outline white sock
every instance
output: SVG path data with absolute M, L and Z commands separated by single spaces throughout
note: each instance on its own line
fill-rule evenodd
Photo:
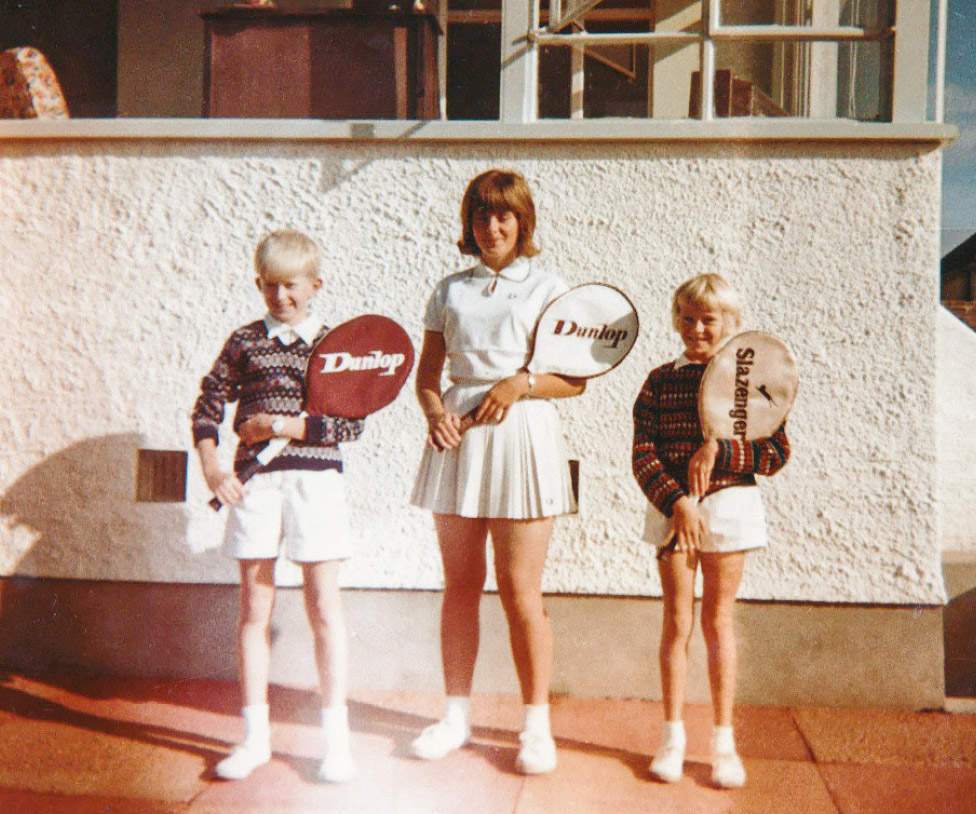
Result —
M 466 728 L 469 726 L 470 708 L 470 698 L 467 696 L 447 696 L 446 701 L 446 708 L 444 720 L 454 724 L 460 725 Z
M 330 707 L 322 707 L 321 713 L 322 726 L 326 750 L 336 747 L 348 746 L 349 740 L 348 707 L 344 702 Z
M 672 748 L 685 749 L 686 745 L 686 733 L 683 721 L 666 721 L 664 723 L 661 748 Z
M 252 747 L 266 747 L 270 745 L 270 730 L 269 705 L 265 703 L 246 706 L 241 709 L 245 725 L 245 735 L 243 744 Z
M 527 704 L 524 708 L 524 731 L 537 733 L 541 735 L 551 736 L 550 721 L 550 708 L 549 704 Z
M 732 726 L 715 726 L 713 731 L 712 742 L 712 749 L 714 754 L 732 754 L 736 753 L 734 735 L 734 730 Z

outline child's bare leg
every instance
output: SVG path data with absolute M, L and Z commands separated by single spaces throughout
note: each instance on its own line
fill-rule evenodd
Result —
M 737 664 L 737 655 L 734 625 L 734 609 L 736 597 L 744 570 L 745 552 L 702 554 L 703 590 L 701 621 L 702 630 L 707 647 L 709 673 L 715 722 L 716 726 L 732 726 Z
M 259 704 L 267 704 L 267 694 L 270 666 L 270 625 L 274 602 L 274 560 L 263 559 L 259 560 L 240 560 L 241 589 L 238 622 L 238 662 L 243 706 L 247 707 Z
M 479 617 L 481 600 L 486 574 L 486 556 L 485 549 L 488 527 L 485 519 L 435 514 L 434 520 L 440 547 L 445 582 L 441 612 L 441 656 L 447 700 L 445 718 L 426 728 L 411 745 L 412 755 L 424 759 L 437 759 L 462 746 L 470 738 L 469 702 L 480 637 Z
M 352 778 L 355 773 L 355 765 L 352 758 L 347 703 L 349 649 L 343 605 L 338 580 L 340 559 L 303 564 L 305 606 L 313 635 L 322 706 L 322 721 L 324 745 L 324 756 L 318 772 L 319 779 L 326 782 L 343 782 Z
M 688 649 L 694 622 L 694 585 L 699 556 L 696 552 L 676 552 L 658 562 L 663 594 L 663 610 L 662 631 L 659 654 L 665 721 L 682 721 L 685 697 L 688 666 Z
M 256 768 L 270 760 L 270 727 L 267 694 L 270 665 L 270 624 L 274 601 L 274 559 L 239 560 L 241 587 L 237 635 L 237 652 L 245 731 L 244 741 L 215 767 L 216 775 L 226 779 L 244 779 Z
M 303 564 L 304 580 L 304 595 L 307 615 L 313 634 L 322 706 L 326 708 L 346 704 L 348 675 L 349 650 L 344 611 L 338 580 L 340 559 L 321 562 Z
M 665 719 L 661 744 L 650 767 L 651 775 L 665 782 L 675 782 L 682 777 L 686 738 L 683 717 L 688 667 L 688 649 L 694 622 L 694 585 L 699 556 L 697 552 L 676 552 L 658 562 L 663 594 L 663 616 L 659 658 Z
M 553 638 L 551 624 L 545 610 L 541 587 L 542 576 L 554 519 L 550 517 L 537 520 L 491 520 L 492 543 L 495 554 L 495 569 L 500 598 L 507 617 L 513 655 L 524 703 L 532 705 L 547 704 L 551 679 L 553 656 Z
M 485 545 L 488 526 L 485 520 L 478 518 L 464 518 L 452 515 L 435 515 L 435 524 L 439 541 L 445 581 L 441 615 L 441 648 L 446 692 L 448 696 L 470 696 L 480 637 L 479 617 L 481 597 L 486 575 Z
M 737 665 L 737 657 L 734 624 L 734 604 L 744 570 L 745 552 L 706 554 L 702 556 L 703 582 L 702 627 L 708 653 L 709 676 L 711 688 L 715 725 L 712 742 L 713 762 L 713 783 L 724 788 L 741 787 L 745 781 L 745 770 L 736 752 L 733 731 L 733 713 Z
M 554 649 L 552 627 L 546 611 L 542 594 L 542 578 L 554 517 L 531 520 L 493 519 L 490 525 L 499 595 L 506 614 L 512 651 L 524 703 L 524 727 L 520 737 L 521 748 L 516 761 L 516 769 L 526 774 L 541 774 L 554 770 L 557 764 L 557 753 L 550 726 L 549 699 Z

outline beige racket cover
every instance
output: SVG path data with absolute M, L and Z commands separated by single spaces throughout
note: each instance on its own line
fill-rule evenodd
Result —
M 600 283 L 588 283 L 574 287 L 549 303 L 540 316 L 535 330 L 533 353 L 528 369 L 535 373 L 555 373 L 572 377 L 591 378 L 608 372 L 621 363 L 633 347 L 638 335 L 639 325 L 637 311 L 627 296 L 615 287 Z
M 699 390 L 699 413 L 705 438 L 751 440 L 771 436 L 782 425 L 794 403 L 798 382 L 795 360 L 788 347 L 775 336 L 757 330 L 734 335 L 712 359 L 706 368 Z

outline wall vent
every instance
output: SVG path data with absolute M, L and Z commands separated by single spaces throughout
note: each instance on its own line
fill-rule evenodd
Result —
M 185 502 L 188 455 L 186 451 L 150 450 L 138 449 L 137 454 L 136 502 Z

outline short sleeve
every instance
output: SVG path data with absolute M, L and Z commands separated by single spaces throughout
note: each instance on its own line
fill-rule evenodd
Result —
M 570 286 L 565 283 L 562 279 L 554 275 L 550 275 L 550 280 L 548 296 L 544 306 L 548 306 L 551 302 L 564 294 L 570 290 Z
M 425 310 L 423 322 L 425 330 L 441 333 L 445 332 L 445 315 L 446 283 L 443 281 L 438 284 L 428 300 Z

